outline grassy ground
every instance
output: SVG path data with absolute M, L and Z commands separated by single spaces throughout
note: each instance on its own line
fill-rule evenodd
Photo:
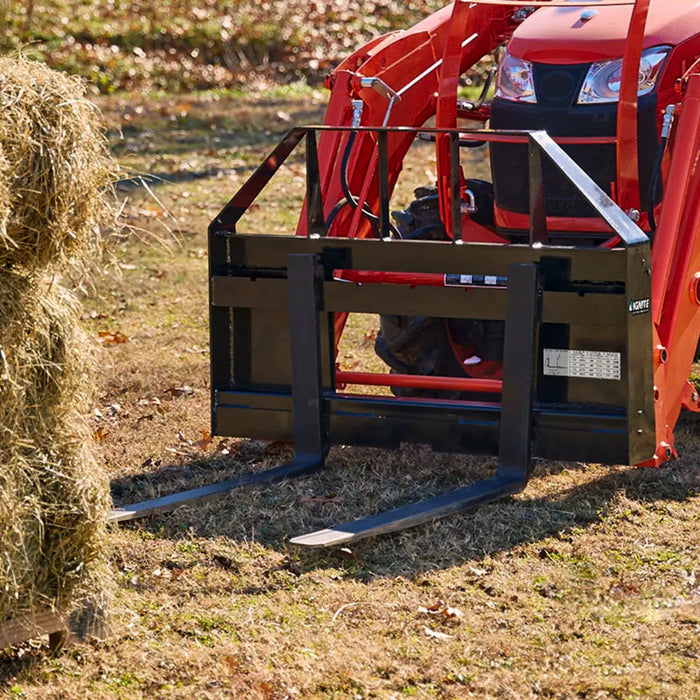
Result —
M 0 661 L 0 690 L 10 697 L 43 698 L 354 698 L 700 698 L 700 484 L 698 426 L 691 416 L 679 427 L 679 460 L 657 471 L 540 462 L 528 490 L 520 496 L 407 532 L 358 544 L 348 550 L 309 554 L 286 544 L 289 536 L 403 503 L 481 478 L 494 466 L 492 460 L 431 454 L 424 450 L 333 449 L 323 474 L 263 489 L 249 489 L 219 500 L 113 530 L 111 556 L 117 588 L 112 608 L 113 634 L 107 642 L 76 646 L 52 660 L 35 644 Z M 98 278 L 98 293 L 86 301 L 87 328 L 103 343 L 99 396 L 93 422 L 104 465 L 112 477 L 118 505 L 271 465 L 289 454 L 285 446 L 209 437 L 206 225 L 289 123 L 320 120 L 324 96 L 302 87 L 258 99 L 205 96 L 149 101 L 112 97 L 101 103 L 112 126 L 115 146 L 134 175 L 148 173 L 152 195 L 128 181 L 121 188 L 131 223 L 147 231 L 175 230 L 176 242 L 168 249 L 146 245 L 131 237 L 120 250 L 120 270 Z M 254 214 L 249 226 L 280 230 L 293 225 L 294 186 L 302 177 L 301 164 L 293 161 L 283 181 Z M 377 321 L 367 316 L 353 319 L 339 359 L 347 369 L 372 361 L 372 333 Z M 394 205 L 407 205 L 412 187 L 431 180 L 432 149 L 427 144 L 411 155 Z M 485 176 L 483 154 L 473 153 L 470 174 Z
M 375 35 L 407 27 L 444 4 L 438 0 L 401 2 L 397 0 L 339 0 L 311 3 L 300 0 L 261 3 L 251 0 L 77 0 L 0 0 L 0 51 L 24 46 L 24 51 L 54 67 L 87 77 L 102 94 L 123 90 L 167 90 L 240 89 L 268 81 L 289 82 L 304 78 L 318 83 L 340 59 Z

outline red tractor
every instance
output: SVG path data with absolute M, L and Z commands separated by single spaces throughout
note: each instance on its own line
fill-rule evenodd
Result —
M 250 483 L 264 483 L 320 469 L 332 445 L 367 445 L 390 448 L 405 442 L 429 444 L 436 450 L 498 455 L 498 467 L 491 478 L 432 499 L 291 540 L 306 546 L 326 546 L 408 527 L 517 492 L 526 486 L 534 457 L 657 466 L 674 457 L 673 431 L 682 408 L 700 412 L 700 398 L 689 378 L 700 329 L 700 0 L 600 0 L 596 2 L 512 2 L 508 0 L 459 0 L 410 29 L 377 39 L 345 59 L 327 81 L 332 94 L 323 126 L 293 128 L 210 225 L 212 433 L 295 442 L 296 459 L 289 465 L 118 511 L 114 519 L 128 519 Z M 303 140 L 307 167 L 306 199 L 295 237 L 236 233 L 237 222 L 283 163 Z M 376 312 L 382 321 L 375 346 L 389 373 L 342 372 L 334 362 L 348 312 Z M 417 137 L 436 143 L 437 180 L 421 188 L 409 208 L 390 215 L 390 199 L 407 152 Z M 502 46 L 492 104 L 459 99 L 460 76 Z M 486 143 L 490 146 L 492 182 L 471 179 L 460 163 L 463 149 Z M 388 386 L 395 396 L 345 393 L 350 384 Z M 464 128 L 465 120 L 490 124 L 488 129 Z

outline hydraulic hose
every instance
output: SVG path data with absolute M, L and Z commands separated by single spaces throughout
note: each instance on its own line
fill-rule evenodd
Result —
M 649 190 L 649 204 L 648 217 L 651 230 L 651 235 L 652 241 L 657 227 L 657 223 L 655 217 L 655 204 L 663 198 L 663 187 L 662 166 L 668 142 L 676 108 L 675 105 L 671 105 L 665 110 L 660 142 L 658 147 L 656 160 L 654 164 Z
M 350 157 L 358 132 L 351 131 L 343 153 L 340 172 L 341 186 L 345 199 L 336 204 L 325 222 L 326 230 L 328 230 L 340 211 L 346 206 L 350 206 L 354 211 L 358 206 L 358 202 L 351 191 L 349 186 L 348 177 L 349 163 Z M 376 235 L 381 235 L 379 228 L 379 217 L 373 212 L 365 202 L 362 207 L 362 213 L 371 224 Z M 389 227 L 392 234 L 396 237 L 401 238 L 400 231 L 390 222 Z

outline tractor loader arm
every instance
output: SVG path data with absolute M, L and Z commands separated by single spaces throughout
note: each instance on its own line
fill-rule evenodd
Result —
M 403 160 L 416 135 L 415 129 L 435 117 L 437 127 L 452 128 L 457 126 L 457 93 L 460 74 L 505 41 L 517 25 L 512 17 L 521 7 L 478 5 L 459 1 L 444 8 L 406 31 L 388 34 L 359 49 L 341 63 L 326 81 L 331 93 L 323 126 L 338 127 L 407 127 L 414 130 L 389 133 L 386 140 L 389 196 L 393 191 L 402 168 Z M 321 134 L 318 150 L 324 228 L 327 236 L 355 238 L 378 236 L 379 204 L 379 151 L 377 134 L 371 131 L 344 132 L 327 131 Z M 453 236 L 457 216 L 461 235 L 463 214 L 451 212 L 449 194 L 452 186 L 463 188 L 464 176 L 450 171 L 450 138 L 445 135 L 436 135 L 437 173 L 441 215 L 449 234 Z M 473 232 L 470 239 L 502 244 L 505 240 L 464 216 Z M 307 235 L 307 206 L 305 202 L 297 227 L 297 235 Z M 340 339 L 347 318 L 347 314 L 338 314 L 335 321 L 336 338 Z
M 324 121 L 325 126 L 383 127 L 387 126 L 420 127 L 434 116 L 438 127 L 454 128 L 457 122 L 457 92 L 459 75 L 506 40 L 517 24 L 511 19 L 519 6 L 504 7 L 457 2 L 444 8 L 406 31 L 392 33 L 373 41 L 356 51 L 339 65 L 326 82 L 331 94 Z M 379 194 L 377 171 L 378 158 L 376 134 L 369 132 L 346 133 L 329 131 L 322 134 L 319 145 L 320 176 L 325 219 L 330 236 L 365 238 L 377 233 L 371 217 L 376 219 Z M 407 151 L 415 137 L 415 131 L 389 134 L 388 141 L 389 189 L 393 191 Z M 438 139 L 439 171 L 449 176 L 449 153 L 445 154 L 446 139 Z M 297 235 L 306 235 L 306 206 L 297 226 Z

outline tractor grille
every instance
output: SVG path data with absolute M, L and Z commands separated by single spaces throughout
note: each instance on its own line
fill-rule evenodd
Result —
M 568 66 L 555 66 L 534 64 L 534 75 L 538 104 L 517 103 L 497 98 L 492 102 L 491 127 L 495 129 L 546 130 L 550 136 L 615 136 L 617 127 L 617 103 L 597 105 L 577 105 L 576 101 L 589 66 L 583 64 Z M 493 143 L 491 147 L 491 159 L 496 203 L 499 208 L 526 215 L 529 209 L 528 166 L 528 149 L 526 145 Z M 545 159 L 543 164 L 547 212 L 548 216 L 571 217 L 595 217 L 594 211 L 552 164 Z M 639 128 L 640 193 L 643 210 L 649 207 L 648 191 L 658 144 L 656 108 L 657 104 L 656 95 L 652 94 L 640 99 Z M 613 144 L 563 146 L 565 150 L 607 194 L 611 194 L 611 185 L 616 179 L 616 148 Z

